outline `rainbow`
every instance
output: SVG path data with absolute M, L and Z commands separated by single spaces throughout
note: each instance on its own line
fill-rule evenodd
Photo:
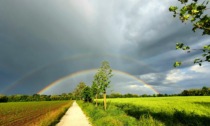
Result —
M 88 69 L 90 70 L 85 70 L 76 72 L 61 78 L 49 84 L 49 85 L 37 92 L 39 94 L 43 94 L 47 91 L 51 90 L 54 86 L 61 84 L 67 79 L 70 78 L 74 78 L 83 74 L 94 73 L 98 72 L 97 71 L 97 69 Z M 148 88 L 154 92 L 155 94 L 159 94 L 159 92 L 150 85 L 144 81 L 128 73 L 117 70 L 113 70 L 113 74 L 115 75 L 116 74 L 120 74 L 127 77 L 131 78 L 143 84 L 144 84 L 144 86 Z
M 29 78 L 37 74 L 43 70 L 47 69 L 51 69 L 53 67 L 58 64 L 60 64 L 64 62 L 73 61 L 87 57 L 92 58 L 99 56 L 109 57 L 117 59 L 121 59 L 127 61 L 132 62 L 136 64 L 140 65 L 147 68 L 148 69 L 152 71 L 157 71 L 156 69 L 144 63 L 130 57 L 126 56 L 119 55 L 106 53 L 107 54 L 98 54 L 88 53 L 86 54 L 79 54 L 69 57 L 65 57 L 62 59 L 52 63 L 48 64 L 46 64 L 35 69 L 27 73 L 17 80 L 6 87 L 4 89 L 0 90 L 1 92 L 5 92 L 9 91 L 13 89 L 15 89 L 15 87 L 21 85 L 22 83 L 23 82 Z M 81 73 L 86 72 L 86 73 L 90 70 L 83 70 L 85 71 L 80 71 L 69 75 L 54 82 L 52 83 L 60 83 L 58 82 L 63 80 L 61 79 L 68 79 L 66 78 L 71 77 L 79 75 Z M 145 83 L 146 86 L 150 88 L 154 88 L 152 87 L 150 87 L 150 85 L 136 77 L 133 76 L 129 74 L 124 72 L 118 71 L 118 72 L 128 76 L 133 77 L 133 79 L 138 80 L 142 83 Z M 46 88 L 49 86 L 45 87 Z M 115 71 L 117 71 L 116 69 Z

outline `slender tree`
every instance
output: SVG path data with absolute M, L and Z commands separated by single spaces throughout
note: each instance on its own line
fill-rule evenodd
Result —
M 105 61 L 103 61 L 101 65 L 101 66 L 96 74 L 95 73 L 93 84 L 95 84 L 96 89 L 99 88 L 99 91 L 103 93 L 104 103 L 104 108 L 106 111 L 106 91 L 109 86 L 110 82 L 111 82 L 110 79 L 113 75 L 112 74 L 112 70 L 109 64 L 109 62 Z M 96 95 L 98 95 L 97 93 L 99 92 L 97 92 Z

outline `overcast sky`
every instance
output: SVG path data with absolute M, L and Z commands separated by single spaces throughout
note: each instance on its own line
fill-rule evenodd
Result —
M 192 88 L 200 88 L 204 86 L 210 86 L 210 63 L 204 63 L 202 67 L 193 64 L 193 59 L 199 56 L 200 52 L 195 51 L 189 54 L 184 52 L 175 50 L 175 46 L 176 42 L 184 42 L 195 48 L 202 48 L 203 44 L 209 44 L 209 36 L 201 36 L 201 32 L 192 32 L 192 25 L 189 23 L 181 23 L 178 18 L 173 18 L 172 14 L 168 10 L 170 5 L 179 5 L 178 0 L 128 0 L 66 0 L 20 0 L 16 1 L 12 0 L 2 0 L 0 3 L 0 94 L 33 94 L 38 92 L 50 84 L 54 83 L 58 80 L 64 79 L 63 84 L 59 82 L 54 90 L 52 89 L 42 93 L 48 93 L 48 94 L 68 92 L 72 91 L 79 81 L 83 81 L 90 85 L 93 79 L 94 72 L 81 72 L 99 68 L 102 61 L 107 60 L 113 69 L 117 71 L 112 79 L 112 89 L 114 92 L 143 94 L 144 93 L 153 94 L 153 90 L 144 84 L 148 84 L 160 93 L 180 93 L 182 90 Z M 173 68 L 173 63 L 178 60 L 183 62 L 183 66 L 179 68 Z M 81 73 L 72 77 L 75 73 Z

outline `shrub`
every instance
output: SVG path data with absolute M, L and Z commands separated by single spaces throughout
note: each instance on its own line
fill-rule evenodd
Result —
M 4 95 L 0 95 L 0 103 L 3 102 L 7 102 L 8 101 L 8 97 Z

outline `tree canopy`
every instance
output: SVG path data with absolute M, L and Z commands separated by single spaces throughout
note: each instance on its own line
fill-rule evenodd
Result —
M 209 0 L 194 0 L 190 1 L 186 0 L 177 0 L 180 1 L 182 6 L 180 8 L 176 6 L 170 6 L 169 11 L 172 12 L 173 12 L 173 16 L 176 17 L 178 16 L 181 21 L 184 22 L 190 21 L 193 25 L 192 31 L 196 32 L 199 28 L 201 30 L 203 34 L 201 35 L 210 35 L 210 18 L 208 10 Z M 203 62 L 210 62 L 210 45 L 203 45 L 203 48 L 201 49 L 196 49 L 203 51 L 202 55 L 198 58 L 194 59 L 194 64 L 198 64 L 201 66 Z M 180 49 L 189 52 L 191 52 L 192 49 L 188 46 L 184 44 L 179 42 L 180 43 L 176 43 L 176 49 Z M 182 62 L 178 61 L 174 63 L 174 67 L 177 67 L 181 65 L 181 63 Z
M 88 86 L 87 86 L 83 89 L 82 96 L 84 101 L 87 102 L 92 102 L 92 97 L 91 88 Z
M 83 89 L 85 89 L 86 85 L 84 82 L 80 82 L 75 89 L 74 88 L 73 94 L 75 98 L 76 99 L 77 99 L 81 100 L 82 98 Z

